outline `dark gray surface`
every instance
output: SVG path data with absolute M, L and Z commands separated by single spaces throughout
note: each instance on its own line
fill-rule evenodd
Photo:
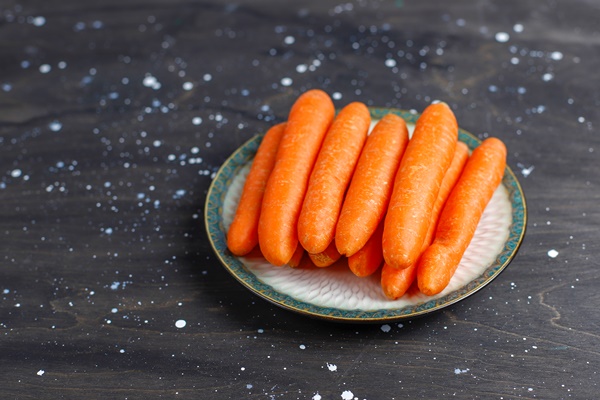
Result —
M 600 42 L 598 1 L 381 1 L 292 3 L 269 1 L 234 3 L 179 1 L 4 1 L 0 10 L 0 376 L 2 398 L 185 398 L 246 399 L 555 398 L 597 398 L 600 367 L 598 237 L 600 190 L 598 186 Z M 440 312 L 400 324 L 350 325 L 322 322 L 281 310 L 248 292 L 221 267 L 211 249 L 203 228 L 203 203 L 214 172 L 232 151 L 253 135 L 286 118 L 286 112 L 298 94 L 312 87 L 339 94 L 337 107 L 359 99 L 369 105 L 421 110 L 433 99 L 445 100 L 453 107 L 461 127 L 481 137 L 492 135 L 503 139 L 509 150 L 508 162 L 519 177 L 528 202 L 529 221 L 526 237 L 516 258 L 494 282 L 471 297 Z

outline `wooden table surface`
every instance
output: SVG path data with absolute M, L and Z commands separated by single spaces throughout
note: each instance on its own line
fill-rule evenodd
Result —
M 493 399 L 593 399 L 600 393 L 599 200 L 600 106 L 600 1 L 383 1 L 229 2 L 179 0 L 29 1 L 3 0 L 0 13 L 0 399 L 158 398 L 223 399 L 371 399 L 436 398 Z M 528 204 L 528 229 L 519 252 L 508 267 L 488 286 L 461 302 L 421 318 L 385 324 L 339 324 L 313 319 L 276 307 L 242 287 L 219 263 L 205 233 L 203 211 L 207 191 L 217 169 L 240 144 L 283 119 L 295 98 L 309 88 L 321 88 L 333 96 L 338 107 L 357 100 L 373 106 L 421 110 L 437 98 L 452 106 L 461 127 L 481 137 L 499 136 L 509 148 L 508 163 L 521 182 Z

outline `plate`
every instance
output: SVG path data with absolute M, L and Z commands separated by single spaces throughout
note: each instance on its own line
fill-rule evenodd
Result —
M 448 287 L 438 295 L 429 297 L 414 290 L 397 300 L 392 301 L 386 298 L 380 287 L 379 274 L 364 278 L 355 277 L 344 265 L 325 268 L 307 269 L 272 266 L 261 257 L 237 257 L 228 251 L 226 243 L 226 232 L 232 220 L 253 157 L 262 139 L 262 135 L 257 135 L 238 148 L 221 166 L 210 186 L 205 205 L 205 223 L 210 243 L 219 259 L 229 273 L 245 287 L 259 296 L 283 308 L 308 316 L 342 322 L 390 322 L 423 315 L 442 309 L 468 297 L 495 279 L 514 257 L 522 241 L 526 226 L 526 203 L 522 189 L 513 171 L 507 166 L 502 181 L 484 212 L 473 239 L 463 257 Z M 409 127 L 413 127 L 419 116 L 416 112 L 384 108 L 370 108 L 372 119 L 376 121 L 388 113 L 394 113 L 405 119 Z M 481 141 L 466 131 L 459 129 L 459 140 L 467 144 L 472 151 Z

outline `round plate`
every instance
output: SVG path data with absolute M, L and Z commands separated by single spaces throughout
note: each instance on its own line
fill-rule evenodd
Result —
M 481 219 L 474 237 L 448 287 L 437 296 L 428 297 L 413 289 L 399 299 L 392 301 L 385 297 L 380 286 L 380 273 L 363 279 L 355 276 L 343 264 L 325 268 L 301 268 L 275 267 L 261 257 L 237 257 L 228 251 L 226 243 L 226 232 L 233 218 L 251 162 L 263 137 L 258 134 L 235 151 L 220 168 L 210 187 L 205 206 L 205 223 L 209 239 L 215 252 L 226 269 L 247 288 L 261 297 L 283 308 L 313 317 L 346 322 L 378 322 L 399 320 L 429 313 L 450 305 L 471 295 L 492 281 L 509 263 L 516 253 L 524 235 L 526 226 L 526 203 L 520 184 L 510 168 L 506 168 L 502 183 L 494 194 Z M 395 109 L 369 108 L 374 122 L 388 113 L 394 113 L 404 118 L 408 125 L 412 127 L 420 115 L 414 112 Z M 459 140 L 465 142 L 471 150 L 479 145 L 480 140 L 459 128 Z

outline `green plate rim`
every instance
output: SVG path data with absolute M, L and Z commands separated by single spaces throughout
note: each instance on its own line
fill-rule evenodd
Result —
M 298 300 L 260 281 L 238 258 L 228 251 L 226 243 L 226 234 L 222 220 L 223 202 L 231 181 L 241 167 L 253 158 L 264 135 L 260 134 L 250 139 L 230 155 L 217 172 L 209 188 L 206 199 L 204 216 L 206 229 L 211 246 L 226 270 L 245 287 L 260 297 L 282 308 L 308 316 L 338 322 L 369 323 L 391 322 L 421 316 L 449 306 L 470 296 L 487 285 L 505 269 L 515 256 L 524 238 L 527 222 L 527 210 L 525 197 L 521 186 L 513 171 L 507 166 L 501 183 L 506 187 L 512 207 L 512 222 L 509 228 L 509 236 L 502 249 L 494 261 L 480 276 L 458 289 L 442 297 L 414 305 L 398 308 L 374 310 L 347 310 L 321 306 Z M 403 118 L 408 123 L 415 123 L 420 114 L 414 111 L 390 108 L 369 107 L 372 119 L 381 119 L 385 114 L 393 113 Z M 471 151 L 480 144 L 481 140 L 459 127 L 459 140 L 465 143 Z

